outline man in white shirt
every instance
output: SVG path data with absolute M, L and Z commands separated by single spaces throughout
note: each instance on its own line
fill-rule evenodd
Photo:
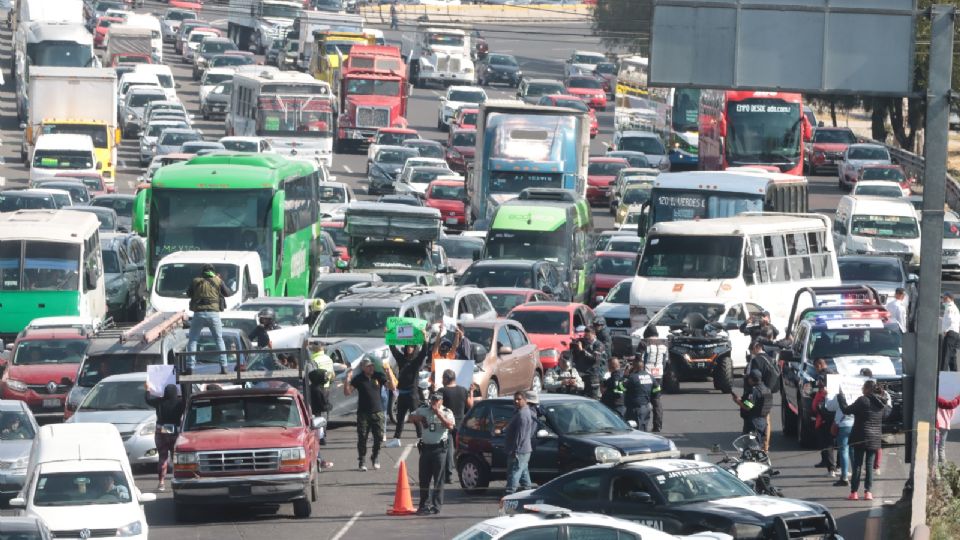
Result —
M 942 346 L 942 356 L 940 369 L 943 371 L 957 371 L 956 358 L 957 349 L 960 344 L 960 312 L 954 302 L 953 294 L 949 292 L 945 292 L 942 296 L 941 333 L 943 337 Z
M 904 301 L 905 297 L 905 288 L 897 288 L 895 291 L 894 297 L 887 302 L 885 308 L 890 314 L 892 319 L 897 322 L 900 327 L 901 331 L 905 333 L 907 331 L 906 316 L 907 309 Z

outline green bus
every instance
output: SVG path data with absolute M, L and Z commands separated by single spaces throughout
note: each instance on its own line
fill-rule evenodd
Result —
M 500 205 L 494 214 L 486 238 L 483 259 L 530 259 L 551 261 L 557 265 L 572 294 L 572 301 L 583 302 L 586 294 L 586 265 L 592 253 L 592 217 L 590 207 L 586 200 L 570 190 L 547 188 L 529 188 L 522 191 L 517 199 L 510 200 Z
M 133 228 L 147 239 L 148 280 L 151 287 L 158 262 L 167 254 L 178 251 L 216 250 L 229 251 L 256 251 L 260 256 L 264 277 L 264 294 L 271 296 L 308 296 L 317 266 L 315 259 L 319 243 L 318 171 L 315 165 L 305 161 L 288 159 L 278 155 L 260 154 L 221 153 L 195 157 L 187 161 L 163 167 L 156 172 L 149 187 L 139 192 L 135 201 Z

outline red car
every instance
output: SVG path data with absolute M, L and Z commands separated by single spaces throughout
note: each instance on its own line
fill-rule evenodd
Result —
M 557 94 L 555 95 L 548 95 L 542 96 L 538 104 L 541 105 L 564 107 L 587 112 L 590 120 L 590 137 L 593 138 L 597 136 L 599 131 L 599 124 L 595 112 L 589 107 L 577 96 L 565 94 Z
M 110 17 L 101 16 L 97 20 L 94 30 L 93 41 L 95 47 L 100 48 L 104 47 L 105 38 L 111 24 L 124 22 L 123 18 L 115 17 Z
M 0 378 L 0 398 L 24 401 L 38 418 L 62 418 L 64 413 L 64 402 L 67 393 L 74 383 L 89 343 L 88 337 L 78 329 L 38 329 L 21 332 L 7 357 L 0 359 L 2 374 Z
M 588 183 L 586 196 L 589 203 L 595 205 L 608 204 L 610 195 L 610 187 L 612 183 L 617 177 L 620 170 L 630 166 L 626 158 L 598 156 L 589 157 L 588 170 Z
M 592 108 L 599 110 L 605 110 L 607 103 L 607 96 L 601 81 L 595 77 L 591 76 L 577 76 L 569 78 L 566 82 L 566 94 L 577 96 Z
M 461 108 L 458 112 L 452 124 L 452 128 L 469 129 L 476 129 L 478 120 L 479 110 L 478 108 Z
M 545 370 L 556 367 L 559 352 L 568 350 L 573 339 L 582 337 L 582 332 L 577 332 L 578 328 L 592 324 L 594 317 L 592 309 L 582 303 L 552 302 L 531 302 L 515 307 L 506 317 L 518 321 L 524 327 L 531 341 L 541 349 L 541 364 Z M 555 350 L 557 354 L 543 354 L 548 350 Z
M 65 179 L 74 179 L 80 181 L 86 186 L 91 197 L 115 192 L 115 186 L 111 185 L 106 185 L 102 177 L 99 173 L 70 172 L 66 173 L 57 173 L 55 177 Z
M 464 181 L 438 179 L 430 182 L 425 192 L 425 205 L 439 210 L 445 227 L 464 228 L 466 224 L 464 203 L 465 193 Z
M 461 174 L 466 175 L 467 168 L 473 161 L 475 154 L 476 137 L 477 133 L 475 129 L 451 129 L 448 138 L 446 145 L 446 161 L 452 170 Z
M 197 1 L 185 0 L 170 0 L 169 3 L 170 8 L 186 9 L 189 10 L 197 11 L 201 10 L 203 6 L 202 2 Z
M 912 192 L 912 187 L 916 181 L 914 178 L 909 177 L 901 166 L 897 165 L 867 165 L 862 168 L 858 176 L 858 181 L 885 181 L 896 182 L 900 187 L 904 197 L 910 196 Z
M 320 224 L 323 231 L 328 232 L 334 241 L 336 248 L 338 257 L 345 262 L 349 262 L 350 258 L 348 247 L 349 245 L 349 237 L 346 233 L 344 227 L 346 223 L 342 220 L 323 220 Z
M 498 317 L 504 317 L 514 308 L 518 306 L 529 302 L 546 301 L 552 300 L 551 296 L 538 289 L 515 287 L 488 287 L 482 289 L 487 296 L 497 313 Z
M 848 128 L 838 128 L 816 127 L 810 142 L 806 143 L 805 153 L 806 163 L 809 174 L 814 175 L 822 168 L 836 168 L 842 160 L 848 146 L 857 142 L 855 134 Z
M 638 254 L 630 252 L 600 251 L 595 253 L 595 257 L 592 262 L 587 277 L 587 287 L 588 291 L 587 298 L 596 305 L 603 301 L 610 289 L 619 282 L 634 275 Z

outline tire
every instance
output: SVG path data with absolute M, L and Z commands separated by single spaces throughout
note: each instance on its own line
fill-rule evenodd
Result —
M 490 475 L 486 464 L 474 457 L 469 456 L 462 459 L 457 468 L 460 484 L 466 493 L 471 495 L 483 493 L 489 485 Z
M 491 379 L 487 384 L 486 393 L 484 399 L 491 399 L 499 396 L 499 384 L 495 379 Z
M 293 500 L 293 509 L 295 518 L 300 519 L 310 518 L 312 511 L 312 506 L 308 492 L 304 498 Z
M 539 394 L 543 391 L 542 376 L 539 370 L 535 372 L 531 384 L 531 390 Z
M 714 384 L 715 388 L 726 394 L 730 393 L 733 386 L 733 381 L 734 377 L 732 359 L 728 356 L 724 356 L 719 359 L 716 365 L 714 375 Z
M 318 462 L 318 464 L 315 469 L 314 475 L 310 487 L 310 498 L 311 502 L 315 502 L 319 501 L 319 473 L 322 472 Z
M 816 435 L 812 426 L 812 422 L 808 420 L 807 416 L 804 412 L 804 408 L 798 391 L 797 400 L 799 413 L 797 416 L 798 420 L 797 429 L 797 440 L 800 446 L 804 448 L 815 448 L 816 444 Z
M 665 393 L 674 394 L 680 392 L 680 385 L 679 374 L 677 373 L 672 361 L 668 361 L 664 369 L 662 381 L 662 387 Z

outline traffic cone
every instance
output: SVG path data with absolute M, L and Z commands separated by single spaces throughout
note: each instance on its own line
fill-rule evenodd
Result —
M 395 500 L 392 508 L 387 510 L 387 514 L 393 516 L 414 514 L 416 510 L 413 505 L 408 479 L 405 461 L 401 461 L 398 473 L 395 494 Z

